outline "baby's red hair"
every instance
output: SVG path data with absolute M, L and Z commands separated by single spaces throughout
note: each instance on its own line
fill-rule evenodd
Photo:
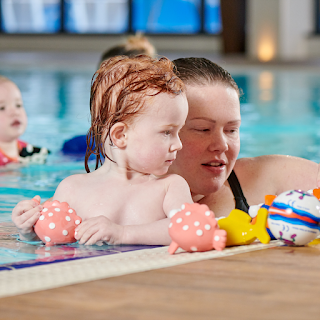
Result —
M 184 83 L 174 74 L 174 66 L 170 60 L 164 57 L 158 60 L 146 55 L 141 55 L 131 58 L 123 56 L 119 56 L 111 58 L 103 62 L 92 78 L 90 103 L 91 119 L 91 126 L 87 135 L 87 149 L 85 159 L 85 167 L 87 172 L 90 172 L 88 165 L 88 161 L 91 154 L 96 154 L 96 170 L 102 162 L 101 157 L 111 159 L 105 154 L 104 145 L 107 138 L 109 136 L 111 127 L 118 122 L 123 122 L 129 125 L 137 115 L 141 114 L 145 106 L 146 98 L 163 92 L 173 95 L 180 95 L 184 90 Z

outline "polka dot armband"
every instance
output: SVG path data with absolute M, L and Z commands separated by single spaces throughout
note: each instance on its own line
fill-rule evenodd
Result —
M 221 250 L 226 246 L 227 234 L 225 230 L 220 230 L 219 228 L 213 212 L 205 204 L 192 203 L 194 204 L 183 204 L 180 210 L 171 210 L 170 215 L 171 221 L 169 227 L 169 234 L 172 240 L 168 250 L 170 254 L 174 254 L 179 247 L 189 252 L 198 251 L 206 251 L 214 249 Z
M 82 222 L 81 218 L 77 216 L 75 210 L 69 207 L 68 203 L 56 201 L 46 201 L 43 205 L 43 209 L 39 218 L 34 227 L 35 232 L 42 241 L 48 246 L 59 244 L 63 244 L 75 242 L 77 241 L 74 237 L 75 228 Z

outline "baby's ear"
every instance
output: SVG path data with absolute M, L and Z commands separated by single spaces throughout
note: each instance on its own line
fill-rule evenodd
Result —
M 111 129 L 110 132 L 110 138 L 112 142 L 115 146 L 119 148 L 123 148 L 126 147 L 127 143 L 127 134 L 126 136 L 127 130 L 127 126 L 126 124 L 122 122 L 117 122 L 119 123 L 114 124 Z

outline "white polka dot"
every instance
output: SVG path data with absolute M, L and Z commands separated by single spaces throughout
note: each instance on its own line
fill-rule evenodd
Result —
M 220 237 L 216 235 L 214 238 L 215 241 L 219 241 L 220 239 Z
M 183 210 L 185 209 L 185 205 L 183 204 L 181 207 L 182 211 Z
M 80 224 L 80 220 L 76 220 L 75 223 L 76 225 Z
M 210 216 L 211 212 L 210 211 L 206 211 L 205 214 L 206 216 Z
M 189 211 L 184 214 L 187 216 L 191 215 L 191 212 Z
M 62 233 L 63 235 L 67 236 L 68 235 L 68 231 L 67 230 L 63 230 Z
M 73 213 L 73 210 L 71 209 L 68 210 L 69 213 Z
M 48 208 L 45 208 L 41 211 L 46 212 L 48 211 Z
M 288 208 L 284 211 L 287 211 L 285 212 L 289 214 L 293 212 L 294 211 L 290 208 Z
M 45 216 L 43 215 L 42 214 L 39 218 L 39 220 L 44 220 Z
M 200 224 L 200 222 L 199 221 L 195 221 L 194 224 L 195 226 L 199 226 Z
M 49 211 L 48 216 L 52 217 L 50 216 L 53 216 L 53 214 L 54 213 L 50 212 Z
M 45 252 L 45 257 L 50 257 L 51 255 L 51 253 L 49 252 Z
M 169 228 L 171 228 L 173 224 L 171 222 L 169 225 Z
M 181 223 L 182 222 L 182 218 L 178 218 L 176 221 L 177 223 Z
M 60 208 L 55 208 L 54 210 L 58 212 L 60 212 Z
M 46 242 L 50 242 L 51 240 L 51 238 L 47 236 L 44 237 L 44 238 Z
M 204 228 L 207 230 L 210 230 L 211 228 L 212 227 L 208 224 L 206 224 Z
M 181 228 L 186 231 L 187 230 L 189 229 L 189 226 L 187 225 L 185 225 Z
M 45 251 L 50 251 L 51 249 L 51 247 L 47 247 L 46 246 Z
M 71 221 L 71 218 L 68 216 L 67 216 L 64 218 L 68 221 Z
M 50 223 L 49 226 L 50 229 L 55 229 L 55 227 L 56 227 L 54 223 Z
M 197 247 L 191 247 L 191 249 L 190 247 L 191 251 L 197 251 L 198 250 Z
M 200 229 L 199 228 L 196 232 L 196 235 L 201 236 L 203 235 L 203 231 Z

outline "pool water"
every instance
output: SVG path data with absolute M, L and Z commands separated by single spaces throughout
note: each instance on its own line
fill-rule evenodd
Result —
M 16 231 L 11 222 L 11 210 L 19 201 L 32 198 L 35 194 L 41 195 L 42 201 L 51 197 L 60 181 L 71 174 L 85 172 L 83 161 L 69 156 L 62 155 L 61 150 L 64 141 L 76 135 L 85 134 L 89 127 L 89 99 L 91 78 L 95 70 L 87 67 L 81 68 L 20 68 L 0 67 L 0 74 L 11 78 L 20 88 L 29 121 L 27 130 L 21 138 L 34 145 L 48 148 L 52 151 L 45 165 L 31 165 L 0 172 L 0 264 L 5 269 L 26 261 L 49 261 L 103 254 L 107 251 L 111 253 L 123 250 L 132 250 L 132 247 L 95 246 L 88 248 L 76 244 L 47 248 L 40 243 L 24 243 L 16 239 Z M 231 68 L 231 72 L 243 93 L 241 100 L 242 126 L 241 131 L 241 149 L 239 157 L 255 156 L 276 153 L 297 156 L 320 162 L 320 75 L 312 71 L 290 70 L 279 70 L 269 71 L 262 68 L 235 70 Z

